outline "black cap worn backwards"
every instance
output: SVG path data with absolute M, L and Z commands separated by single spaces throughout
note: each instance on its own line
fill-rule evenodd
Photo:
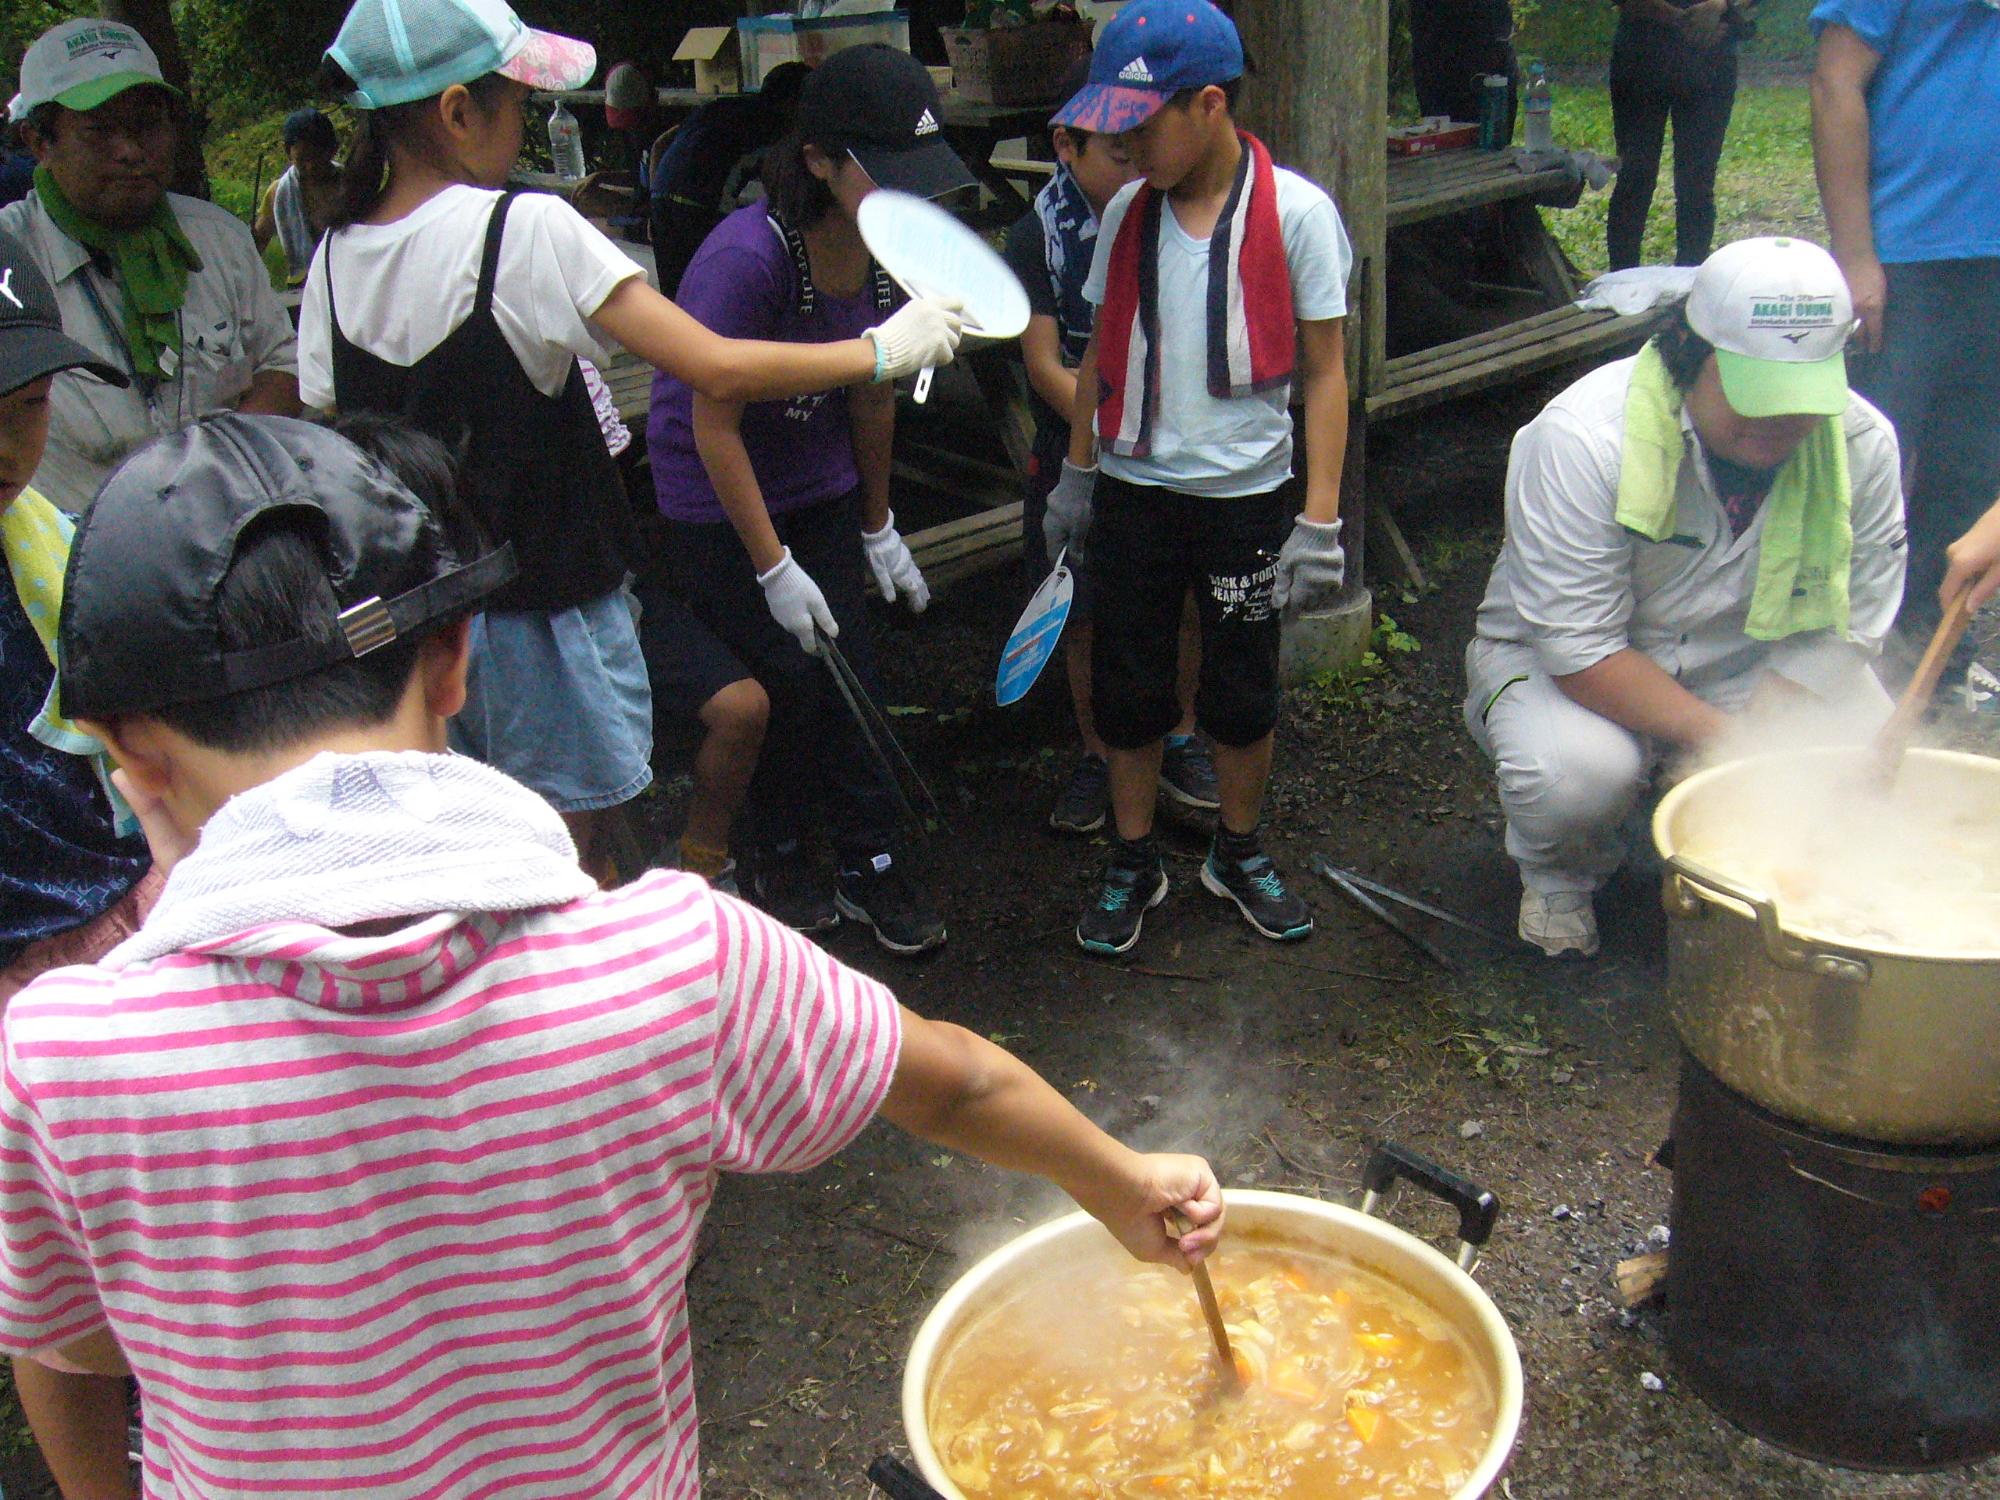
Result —
M 110 477 L 76 527 L 60 620 L 60 702 L 68 716 L 102 719 L 206 700 L 298 677 L 379 648 L 468 609 L 508 581 L 516 570 L 510 545 L 465 564 L 451 551 L 438 518 L 382 465 L 327 428 L 295 419 L 230 413 L 207 418 L 140 448 Z M 326 565 L 325 596 L 304 606 L 295 638 L 242 651 L 222 648 L 216 598 L 244 534 L 261 516 L 290 511 L 309 517 Z
M 931 199 L 975 184 L 975 179 L 944 139 L 941 122 L 941 104 L 927 68 L 908 53 L 880 43 L 842 49 L 817 66 L 803 85 L 796 115 L 805 139 L 830 153 L 849 152 L 877 185 Z
M 53 289 L 21 243 L 11 235 L 0 233 L 0 395 L 10 393 L 40 378 L 70 369 L 81 369 L 119 388 L 129 383 L 122 371 L 64 333 Z

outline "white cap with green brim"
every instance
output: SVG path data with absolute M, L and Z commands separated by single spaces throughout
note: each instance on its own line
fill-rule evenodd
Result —
M 558 91 L 582 87 L 596 70 L 596 50 L 583 41 L 527 27 L 503 0 L 355 0 L 326 55 L 345 71 L 356 87 L 347 100 L 358 109 L 382 108 L 432 97 L 451 87 L 497 72 L 537 90 Z
M 1854 324 L 1851 296 L 1839 267 L 1827 251 L 1810 242 L 1785 236 L 1739 240 L 1712 253 L 1697 272 L 1685 309 L 1691 330 L 1715 347 L 1718 373 L 1728 405 L 1743 417 L 1758 418 L 1789 415 L 1840 415 L 1848 406 L 1849 392 L 1843 351 Z
M 74 111 L 90 111 L 131 87 L 149 85 L 180 93 L 164 82 L 156 55 L 136 30 L 116 22 L 87 18 L 64 22 L 43 33 L 25 52 L 20 70 L 20 90 L 10 105 L 10 117 L 19 121 L 43 105 L 52 103 Z

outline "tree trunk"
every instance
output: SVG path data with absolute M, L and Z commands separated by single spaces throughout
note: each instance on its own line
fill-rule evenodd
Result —
M 164 80 L 187 96 L 186 123 L 179 136 L 172 190 L 204 199 L 210 195 L 201 145 L 208 121 L 194 99 L 188 66 L 172 21 L 170 0 L 100 0 L 99 13 L 106 19 L 118 21 L 137 30 L 158 56 Z
M 1386 220 L 1388 0 L 1237 0 L 1234 14 L 1256 72 L 1245 81 L 1241 114 L 1246 126 L 1266 141 L 1276 158 L 1325 187 L 1336 200 L 1366 286 L 1354 300 L 1370 327 L 1349 329 L 1348 347 L 1364 352 L 1367 367 L 1354 371 L 1363 390 L 1372 385 L 1382 360 L 1385 299 L 1382 292 Z
M 1255 72 L 1244 81 L 1240 113 L 1245 126 L 1266 141 L 1276 159 L 1326 188 L 1336 201 L 1356 258 L 1346 327 L 1351 404 L 1341 509 L 1348 566 L 1342 606 L 1365 607 L 1366 496 L 1364 484 L 1366 439 L 1365 396 L 1379 381 L 1385 341 L 1386 143 L 1389 0 L 1237 0 L 1231 8 Z

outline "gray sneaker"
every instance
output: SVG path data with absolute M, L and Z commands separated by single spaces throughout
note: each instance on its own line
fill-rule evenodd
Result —
M 1202 811 L 1219 810 L 1219 788 L 1211 753 L 1206 744 L 1195 736 L 1169 736 L 1164 743 L 1159 781 L 1161 790 L 1173 801 L 1186 808 Z
M 1049 819 L 1050 827 L 1059 831 L 1088 835 L 1103 827 L 1108 813 L 1108 765 L 1102 757 L 1087 753 L 1081 758 L 1056 802 Z

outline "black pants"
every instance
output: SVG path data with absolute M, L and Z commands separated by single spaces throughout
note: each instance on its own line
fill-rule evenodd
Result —
M 1614 40 L 1610 70 L 1610 87 L 1615 141 L 1620 163 L 1608 211 L 1607 236 L 1610 269 L 1625 269 L 1642 263 L 1642 240 L 1653 197 L 1669 121 L 1673 129 L 1676 208 L 1676 265 L 1697 265 L 1709 255 L 1715 227 L 1715 178 L 1736 91 L 1736 56 L 1732 45 L 1698 53 L 1673 36 L 1622 24 Z
M 1131 484 L 1100 472 L 1095 488 L 1088 554 L 1096 588 L 1092 658 L 1094 715 L 1100 734 L 1111 747 L 1136 751 L 1164 737 L 1178 721 L 1178 631 L 1187 591 L 1195 591 L 1203 655 L 1195 704 L 1197 724 L 1220 746 L 1249 747 L 1271 732 L 1278 716 L 1281 621 L 1270 605 L 1277 557 L 1300 508 L 1296 479 L 1263 494 L 1226 498 L 1194 496 L 1156 486 Z
M 1899 629 L 1920 644 L 1935 626 L 1940 613 L 1936 595 L 1946 567 L 1945 549 L 2000 497 L 2000 258 L 1889 264 L 1884 349 L 1877 355 L 1850 355 L 1851 382 L 1895 425 L 1901 450 L 1909 537 L 1909 566 Z
M 1408 10 L 1413 82 L 1422 114 L 1445 115 L 1461 123 L 1480 120 L 1484 76 L 1497 73 L 1509 79 L 1503 138 L 1511 141 L 1521 81 L 1517 58 L 1511 40 L 1513 21 L 1509 0 L 1410 0 Z
M 729 523 L 669 523 L 670 566 L 677 590 L 700 621 L 747 667 L 769 696 L 771 711 L 763 752 L 749 791 L 741 842 L 748 851 L 764 851 L 822 825 L 838 858 L 859 861 L 890 849 L 897 829 L 897 806 L 823 661 L 806 653 L 772 616 L 748 555 Z M 821 590 L 840 629 L 836 644 L 879 704 L 880 700 L 865 602 L 857 491 L 773 517 L 778 537 Z

